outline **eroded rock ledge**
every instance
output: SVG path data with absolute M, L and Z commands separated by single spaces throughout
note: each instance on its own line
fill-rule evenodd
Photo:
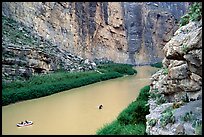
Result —
M 146 130 L 147 134 L 152 135 L 191 135 L 200 134 L 197 132 L 201 131 L 202 125 L 202 61 L 202 20 L 198 22 L 192 22 L 182 27 L 176 31 L 173 38 L 165 45 L 164 49 L 165 57 L 163 60 L 163 68 L 154 74 L 151 79 L 150 94 L 150 98 L 148 102 L 150 106 L 150 114 L 146 116 L 147 121 L 146 123 L 147 127 Z

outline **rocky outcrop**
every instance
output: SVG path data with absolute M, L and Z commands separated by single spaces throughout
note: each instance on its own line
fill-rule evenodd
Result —
M 102 2 L 29 2 L 31 3 L 23 2 L 4 2 L 2 5 L 2 14 L 6 16 L 10 17 L 24 24 L 35 31 L 38 35 L 58 45 L 58 48 L 84 58 L 87 58 L 91 60 L 96 59 L 105 58 L 108 60 L 113 60 L 116 62 L 125 62 L 128 57 L 126 53 L 127 45 L 126 37 L 124 27 L 121 3 L 120 2 L 114 3 Z
M 83 58 L 87 58 L 90 60 L 99 59 L 97 60 L 104 59 L 120 63 L 141 64 L 147 64 L 156 62 L 161 60 L 164 56 L 161 50 L 167 41 L 168 42 L 177 28 L 175 23 L 179 21 L 179 17 L 183 15 L 188 7 L 188 3 L 164 2 L 142 2 L 144 3 L 126 2 L 28 2 L 2 2 L 2 15 L 4 15 L 22 23 L 31 29 L 44 39 L 46 39 L 58 46 L 59 49 L 66 51 Z
M 199 21 L 192 22 L 178 29 L 175 33 L 173 38 L 165 45 L 164 50 L 165 57 L 162 62 L 164 67 L 152 76 L 152 80 L 151 84 L 150 93 L 151 94 L 149 102 L 150 108 L 150 114 L 146 116 L 147 121 L 147 125 L 146 132 L 151 135 L 162 135 L 166 134 L 177 135 L 181 134 L 184 135 L 191 135 L 198 134 L 197 131 L 201 131 L 202 125 L 202 19 L 198 22 Z
M 21 24 L 16 22 L 13 20 L 3 16 L 2 19 L 2 34 L 3 32 L 2 39 L 2 80 L 6 82 L 16 80 L 28 78 L 34 74 L 48 73 L 59 70 L 64 70 L 72 72 L 73 71 L 79 71 L 94 70 L 97 65 L 93 62 L 92 62 L 87 59 L 83 59 L 82 57 L 74 55 L 69 52 L 63 50 L 58 47 L 58 45 L 55 45 L 49 41 L 44 39 L 36 34 L 31 33 L 32 30 Z

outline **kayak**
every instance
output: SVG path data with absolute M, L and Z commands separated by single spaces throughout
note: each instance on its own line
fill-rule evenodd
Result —
M 19 123 L 18 122 L 17 127 L 21 127 L 28 126 L 32 125 L 34 123 L 31 121 L 26 122 L 28 123 L 24 122 L 23 123 L 23 124 Z

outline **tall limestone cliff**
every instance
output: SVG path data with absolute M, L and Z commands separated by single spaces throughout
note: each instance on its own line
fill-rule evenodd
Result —
M 119 62 L 124 62 L 128 57 L 126 53 L 127 49 L 127 43 L 125 34 L 124 27 L 121 3 L 93 2 L 28 2 L 30 3 L 24 2 L 14 2 L 8 3 L 6 2 L 2 4 L 2 14 L 12 18 L 23 23 L 27 26 L 34 30 L 37 34 L 50 41 L 57 44 L 59 48 L 65 51 L 68 51 L 76 55 L 93 60 L 95 58 L 105 58 Z
M 129 58 L 128 62 L 132 64 L 148 64 L 157 62 L 161 61 L 164 57 L 162 50 L 164 46 L 170 39 L 178 28 L 178 23 L 182 15 L 184 15 L 188 7 L 188 3 L 168 2 L 124 2 L 125 16 L 125 24 L 127 29 L 128 51 Z
M 175 32 L 173 37 L 165 46 L 163 50 L 165 55 L 165 57 L 162 62 L 163 64 L 163 68 L 153 75 L 151 79 L 150 96 L 149 102 L 150 108 L 150 114 L 146 116 L 147 121 L 147 125 L 146 132 L 151 135 L 189 135 L 202 134 L 202 69 L 202 18 L 200 21 L 196 21 L 190 22 L 186 25 L 181 27 Z
M 57 69 L 64 68 L 69 71 L 74 70 L 79 70 L 94 69 L 94 64 L 88 67 L 86 63 L 92 61 L 110 60 L 119 63 L 128 63 L 133 65 L 154 63 L 161 60 L 164 56 L 161 50 L 167 41 L 168 42 L 178 27 L 175 23 L 179 21 L 179 17 L 185 13 L 189 3 L 163 2 L 142 2 L 144 3 L 134 2 L 2 2 L 2 15 L 13 20 L 17 21 L 19 25 L 10 24 L 10 27 L 6 27 L 3 32 L 3 75 L 15 75 L 19 73 L 23 75 L 27 75 L 27 73 L 52 71 Z M 26 40 L 28 33 L 23 34 L 26 28 L 32 33 L 32 37 Z M 11 28 L 15 31 L 20 31 L 15 34 L 7 30 Z M 89 59 L 83 66 L 84 59 Z M 14 34 L 24 35 L 20 37 Z M 35 51 L 34 53 L 30 54 L 30 51 Z M 26 69 L 21 67 L 26 65 Z M 12 57 L 7 54 L 13 54 Z M 34 49 L 27 50 L 32 47 Z M 48 55 L 41 55 L 43 54 L 50 54 Z
M 2 2 L 2 14 L 12 18 L 23 23 L 45 39 L 48 39 L 57 44 L 61 49 L 91 60 L 105 58 L 120 63 L 143 64 L 147 64 L 162 60 L 164 56 L 161 50 L 165 44 L 170 39 L 177 28 L 176 22 L 178 22 L 180 17 L 185 13 L 189 3 L 163 2 L 85 2 Z

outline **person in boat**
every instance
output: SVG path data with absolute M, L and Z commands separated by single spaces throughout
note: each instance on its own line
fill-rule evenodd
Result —
M 100 104 L 98 108 L 101 109 L 102 109 L 103 105 L 101 103 L 101 106 Z
M 20 124 L 24 124 L 24 122 L 22 120 Z
M 29 123 L 26 119 L 25 122 L 25 123 Z

